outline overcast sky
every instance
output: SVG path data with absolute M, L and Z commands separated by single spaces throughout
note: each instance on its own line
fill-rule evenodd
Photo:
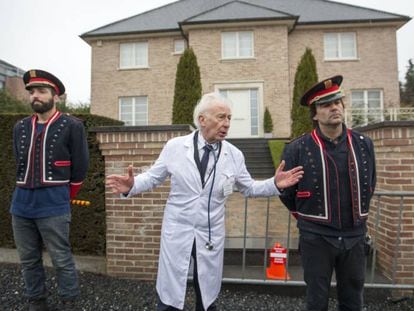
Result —
M 102 26 L 172 2 L 172 0 L 13 0 L 0 0 L 0 59 L 24 70 L 35 68 L 43 69 L 51 72 L 58 76 L 64 83 L 66 87 L 69 101 L 73 103 L 90 103 L 91 50 L 89 45 L 82 40 L 79 35 Z M 397 31 L 398 57 L 400 80 L 403 80 L 409 59 L 414 59 L 414 19 Z M 414 17 L 414 0 L 344 0 L 336 2 L 347 3 Z

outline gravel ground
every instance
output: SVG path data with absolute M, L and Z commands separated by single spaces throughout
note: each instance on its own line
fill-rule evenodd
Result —
M 83 272 L 79 272 L 81 291 L 81 296 L 76 305 L 76 310 L 94 311 L 103 310 L 107 311 L 114 310 L 136 310 L 140 311 L 155 310 L 156 298 L 154 283 L 141 281 L 120 279 L 98 274 Z M 240 286 L 224 284 L 217 302 L 218 310 L 247 311 L 272 310 L 290 311 L 303 310 L 304 303 L 303 288 L 283 287 Z M 0 310 L 4 311 L 24 310 L 25 300 L 22 296 L 23 288 L 23 281 L 20 274 L 19 265 L 0 263 Z M 414 300 L 412 296 L 399 302 L 388 300 L 383 292 L 376 291 L 376 295 L 368 300 L 364 311 L 414 311 Z M 59 310 L 59 300 L 56 293 L 56 279 L 52 269 L 47 269 L 47 285 L 50 291 L 48 299 L 51 310 Z M 193 290 L 191 284 L 187 290 L 185 310 L 194 310 Z M 330 302 L 330 310 L 334 310 L 335 302 L 333 298 Z

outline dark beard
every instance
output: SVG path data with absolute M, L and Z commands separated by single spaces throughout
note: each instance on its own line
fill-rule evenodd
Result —
M 54 106 L 54 102 L 53 98 L 46 102 L 44 102 L 39 100 L 35 100 L 31 102 L 31 106 L 33 110 L 37 113 L 45 113 L 51 110 Z M 34 103 L 41 103 L 41 105 L 37 104 Z

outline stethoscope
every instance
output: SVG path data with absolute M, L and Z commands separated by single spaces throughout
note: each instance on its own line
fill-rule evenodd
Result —
M 210 251 L 214 249 L 214 245 L 211 240 L 211 233 L 210 210 L 212 193 L 214 185 L 216 173 L 216 167 L 221 151 L 221 141 L 214 147 L 212 146 L 210 153 L 213 153 L 214 161 L 213 167 L 205 180 L 201 180 L 203 189 L 212 174 L 212 181 L 210 187 L 208 199 L 208 210 L 207 208 L 208 214 L 208 240 L 205 245 L 206 249 Z M 198 131 L 194 134 L 194 140 L 193 138 L 194 146 L 194 158 L 198 168 L 201 172 L 201 164 L 199 156 L 198 147 L 198 136 L 199 134 Z M 216 152 L 218 149 L 218 154 L 216 157 Z

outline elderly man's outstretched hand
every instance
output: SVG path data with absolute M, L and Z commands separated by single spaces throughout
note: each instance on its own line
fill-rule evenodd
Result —
M 277 169 L 274 177 L 275 183 L 278 189 L 281 190 L 285 189 L 298 183 L 301 178 L 302 178 L 304 173 L 303 168 L 302 166 L 298 166 L 288 171 L 283 171 L 285 167 L 285 162 L 286 161 L 282 160 Z
M 124 193 L 128 193 L 134 184 L 134 180 L 133 169 L 132 165 L 129 165 L 127 171 L 127 175 L 111 175 L 107 177 L 106 182 L 106 186 L 110 188 L 111 188 L 112 192 L 117 194 Z

